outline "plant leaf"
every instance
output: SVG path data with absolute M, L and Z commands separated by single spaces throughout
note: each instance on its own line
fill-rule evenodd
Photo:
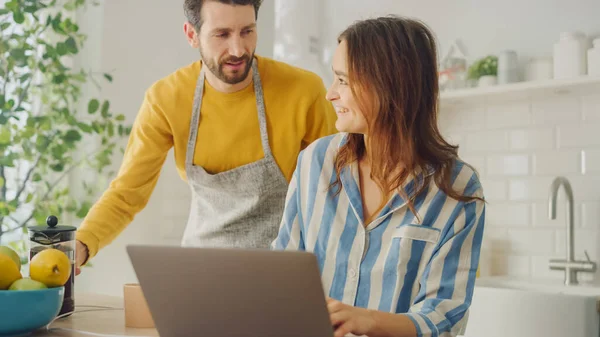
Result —
M 78 50 L 77 44 L 74 38 L 73 37 L 69 37 L 64 43 L 70 53 L 75 54 L 79 51 Z
M 82 137 L 80 133 L 78 131 L 74 130 L 69 130 L 65 135 L 63 138 L 65 141 L 70 142 L 76 142 L 82 139 Z
M 11 131 L 9 127 L 5 126 L 4 125 L 1 129 L 0 127 L 0 145 L 10 144 L 11 140 Z
M 25 17 L 23 12 L 19 10 L 13 12 L 13 18 L 14 22 L 18 24 L 22 24 L 25 20 Z
M 103 105 L 102 103 L 101 113 L 104 118 L 109 117 L 108 111 L 109 111 L 110 104 L 109 101 L 104 101 Z
M 91 207 L 91 203 L 87 201 L 82 203 L 80 208 L 76 214 L 77 217 L 80 218 L 84 218 L 88 213 Z
M 88 112 L 89 114 L 93 114 L 97 112 L 99 108 L 100 104 L 98 100 L 96 99 L 92 99 L 88 104 Z
M 80 122 L 78 122 L 77 125 L 82 132 L 87 133 L 91 133 L 93 131 L 92 127 L 84 123 Z

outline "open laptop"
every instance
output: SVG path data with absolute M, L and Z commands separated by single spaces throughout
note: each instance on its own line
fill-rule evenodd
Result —
M 333 333 L 316 258 L 312 253 L 302 252 L 213 248 L 196 248 L 142 245 L 128 245 L 127 251 L 154 320 L 158 332 L 161 337 L 207 336 L 212 337 L 332 337 Z

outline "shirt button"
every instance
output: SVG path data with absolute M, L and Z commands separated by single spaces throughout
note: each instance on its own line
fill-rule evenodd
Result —
M 356 277 L 356 273 L 357 274 L 355 269 L 350 269 L 350 276 L 354 278 Z

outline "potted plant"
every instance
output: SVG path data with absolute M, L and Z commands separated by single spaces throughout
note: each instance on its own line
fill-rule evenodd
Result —
M 486 86 L 495 85 L 497 82 L 497 78 L 498 60 L 497 56 L 491 55 L 480 59 L 476 61 L 469 67 L 468 72 L 467 78 L 472 81 L 475 81 L 479 87 Z
M 113 77 L 106 73 L 97 74 L 89 71 L 75 69 L 71 64 L 82 48 L 86 36 L 80 32 L 75 20 L 71 19 L 77 9 L 86 4 L 86 0 L 8 0 L 0 9 L 0 244 L 10 244 L 22 252 L 26 248 L 22 241 L 29 225 L 44 224 L 47 215 L 57 215 L 63 225 L 86 216 L 95 195 L 104 183 L 98 177 L 111 176 L 110 166 L 113 153 L 120 145 L 120 141 L 128 136 L 131 127 L 125 124 L 125 117 L 112 111 L 108 100 L 97 97 L 83 100 L 83 85 L 94 82 L 100 88 L 99 79 L 110 83 Z M 82 174 L 74 180 L 72 173 L 81 170 L 91 170 L 88 179 Z

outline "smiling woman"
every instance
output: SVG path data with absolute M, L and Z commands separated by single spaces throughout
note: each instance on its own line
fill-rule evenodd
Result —
M 481 185 L 474 169 L 458 157 L 456 148 L 445 141 L 436 127 L 438 93 L 436 49 L 433 35 L 423 23 L 411 19 L 391 16 L 357 22 L 342 33 L 333 60 L 335 79 L 326 96 L 336 106 L 338 134 L 319 139 L 300 154 L 286 200 L 286 206 L 278 237 L 272 244 L 273 249 L 310 251 L 317 255 L 326 292 L 329 296 L 329 312 L 338 337 L 349 333 L 371 336 L 455 336 L 463 331 L 466 325 L 478 264 L 484 225 L 485 204 Z

